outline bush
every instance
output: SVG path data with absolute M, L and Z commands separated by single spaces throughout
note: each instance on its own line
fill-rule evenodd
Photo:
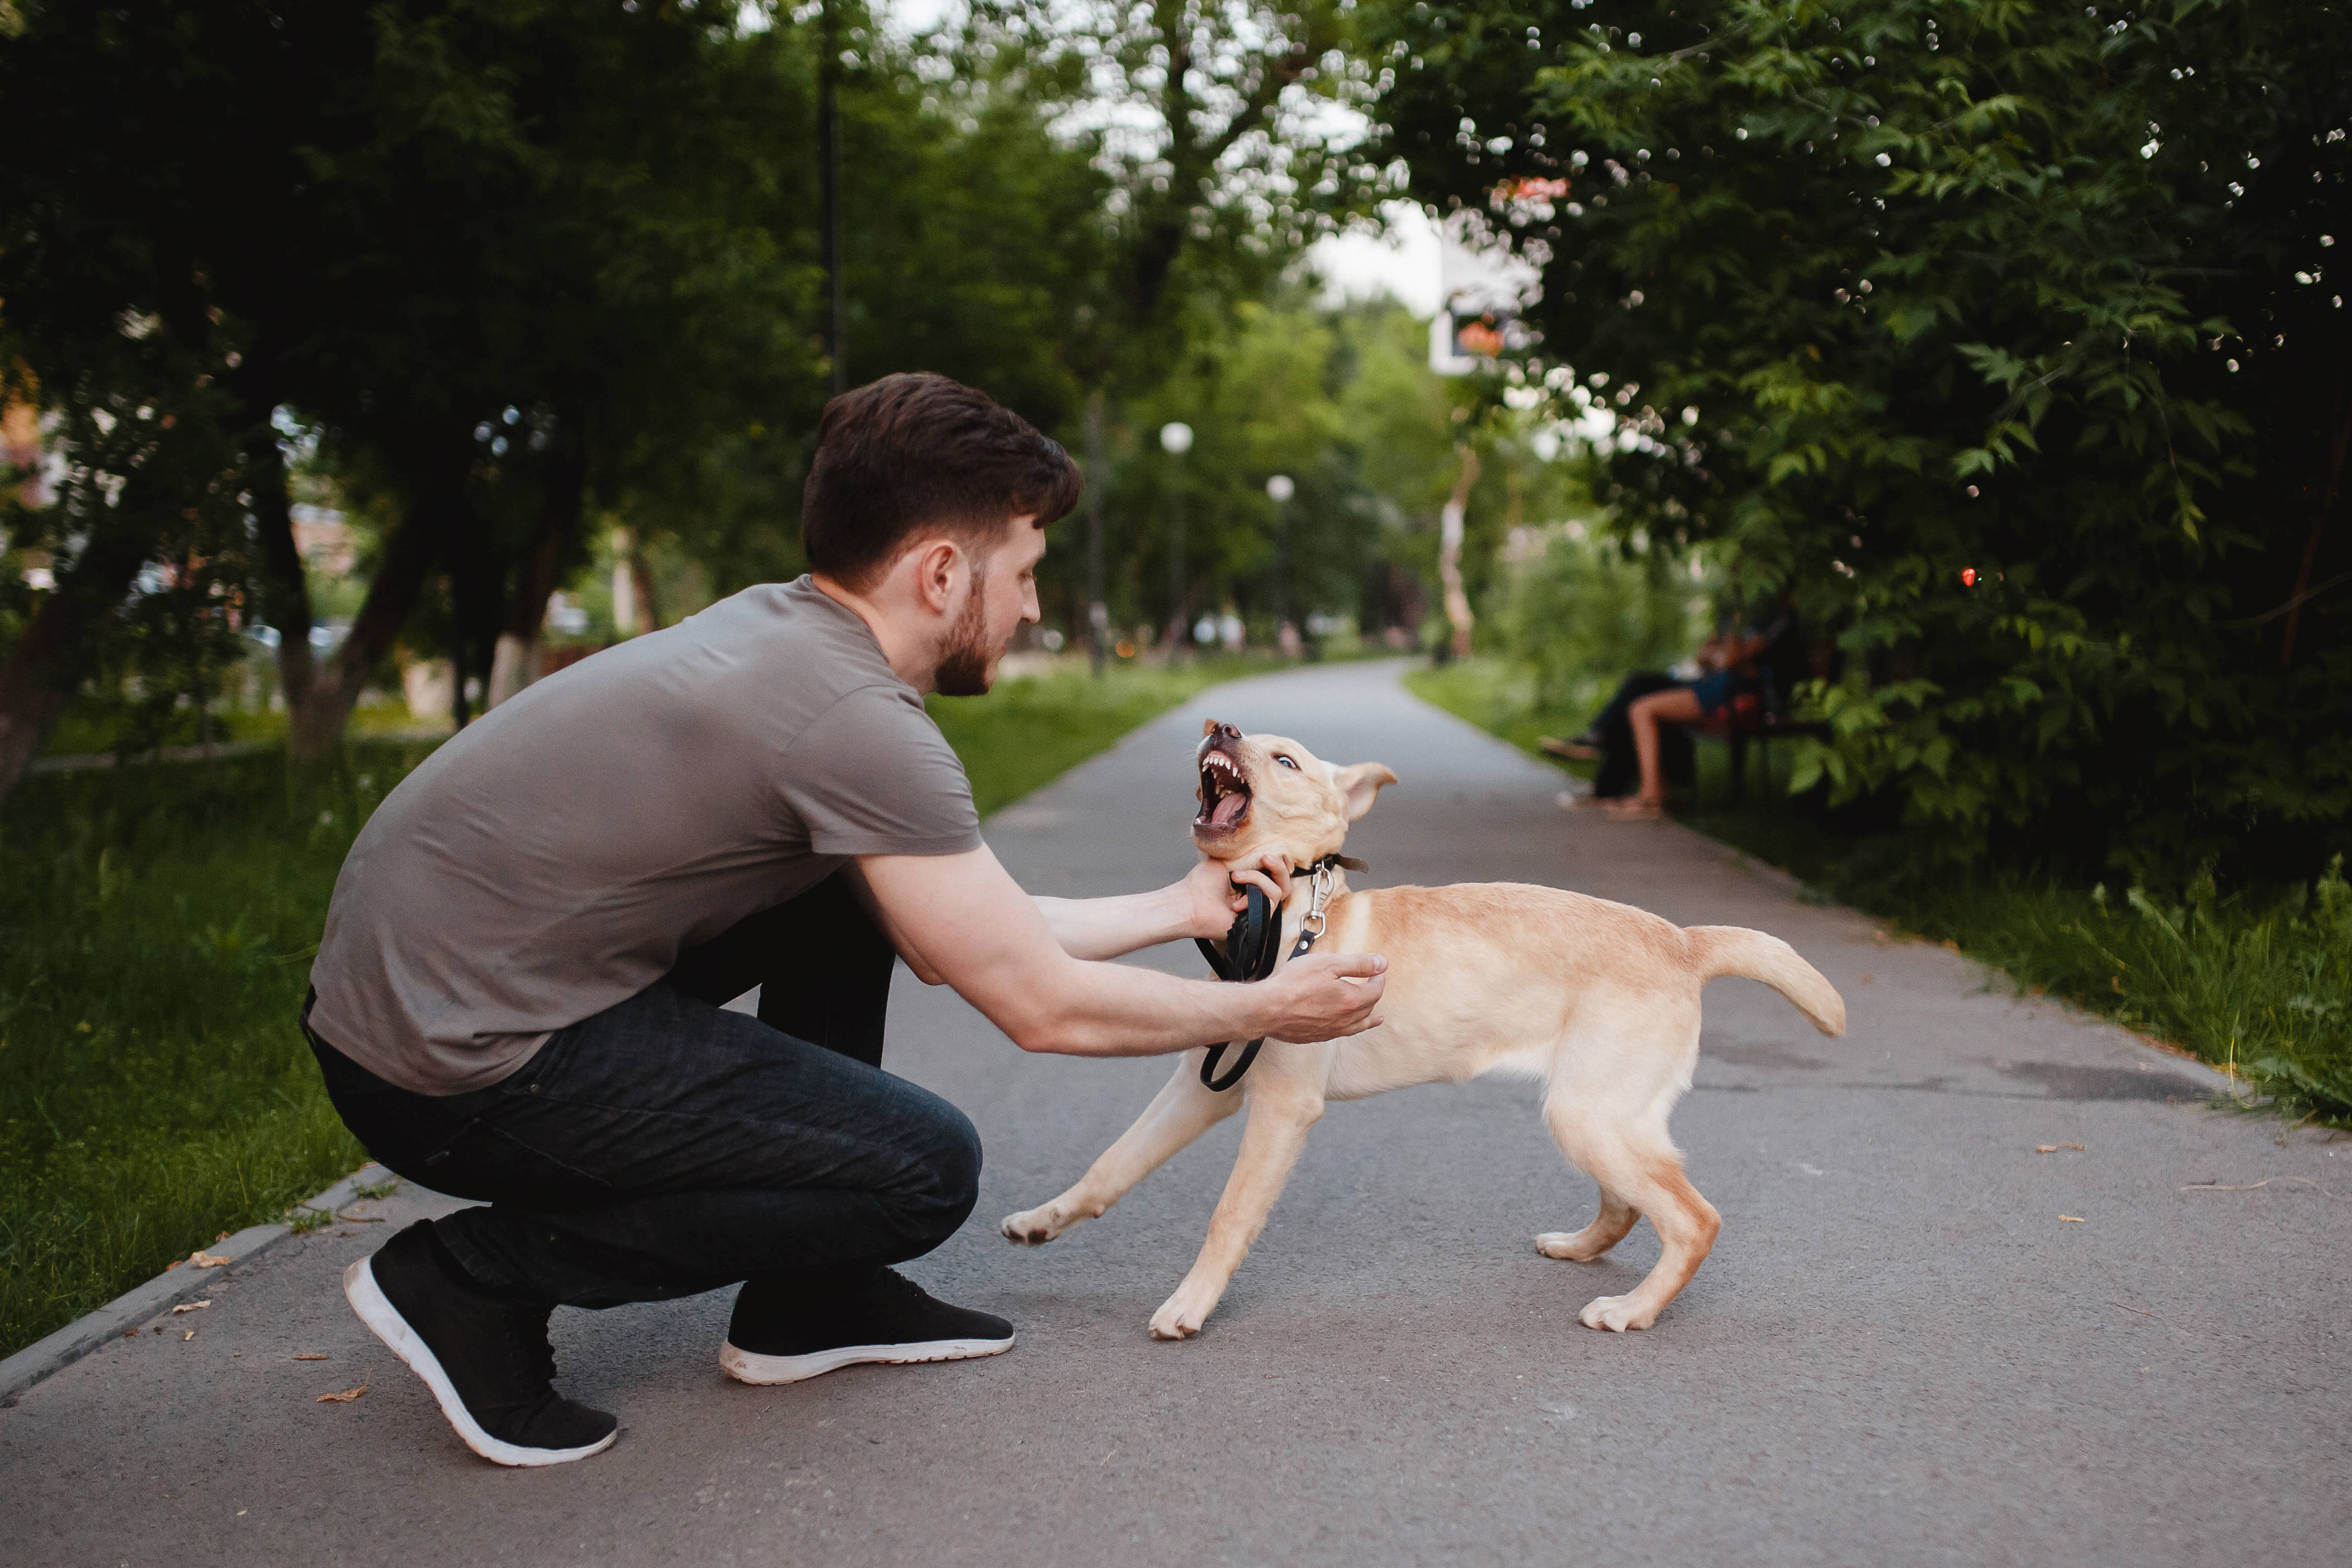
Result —
M 1845 666 L 1813 699 L 1835 728 L 1807 766 L 1840 800 L 1884 793 L 1947 852 L 2175 882 L 2209 861 L 2235 882 L 2307 880 L 2352 831 L 2352 533 L 2340 516 L 2352 426 L 2352 325 L 2336 273 L 2352 153 L 2352 29 L 2341 1 L 2179 0 L 2124 13 L 1990 0 L 1755 1 L 1600 0 L 1450 7 L 1387 0 L 1368 20 L 1395 74 L 1381 111 L 1419 199 L 1463 209 L 1542 267 L 1527 379 L 1553 387 L 1561 410 L 1614 419 L 1595 497 L 1654 540 L 1726 540 L 1742 577 L 1795 585 L 1809 623 L 1837 630 Z
M 1581 522 L 1528 531 L 1517 560 L 1507 560 L 1481 627 L 1492 629 L 1480 643 L 1532 673 L 1532 704 L 1544 714 L 1578 714 L 1578 727 L 1607 699 L 1625 673 L 1666 668 L 1688 654 L 1708 611 L 1705 592 L 1667 552 L 1612 538 L 1595 539 Z

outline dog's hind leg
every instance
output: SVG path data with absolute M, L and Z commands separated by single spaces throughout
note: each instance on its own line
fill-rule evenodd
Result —
M 1635 1290 L 1622 1296 L 1597 1298 L 1583 1308 L 1579 1320 L 1588 1327 L 1619 1332 L 1647 1328 L 1692 1278 L 1710 1251 L 1720 1228 L 1720 1215 L 1687 1181 L 1680 1155 L 1664 1133 L 1663 1117 L 1612 1125 L 1584 1107 L 1555 1113 L 1548 1104 L 1548 1116 L 1570 1157 L 1601 1184 L 1602 1214 L 1588 1229 L 1543 1250 L 1554 1257 L 1595 1257 L 1630 1230 L 1634 1214 L 1649 1218 L 1663 1243 L 1660 1261 Z M 1570 1249 L 1583 1242 L 1601 1242 L 1588 1254 Z
M 1179 1061 L 1172 1077 L 1127 1131 L 1098 1157 L 1076 1184 L 1045 1205 L 1006 1217 L 1000 1224 L 1001 1235 L 1016 1243 L 1040 1245 L 1054 1239 L 1081 1220 L 1099 1217 L 1150 1172 L 1240 1107 L 1241 1095 L 1215 1093 L 1198 1082 L 1197 1057 L 1191 1053 Z
M 1325 1103 L 1320 1084 L 1265 1071 L 1266 1081 L 1252 1084 L 1248 1116 L 1237 1161 L 1213 1218 L 1205 1244 L 1183 1282 L 1150 1319 L 1150 1333 L 1159 1340 L 1186 1339 L 1198 1333 L 1256 1239 L 1300 1154 L 1309 1129 L 1321 1116 Z
M 1690 1184 L 1666 1129 L 1667 1114 L 1688 1082 L 1689 1064 L 1696 1057 L 1697 1025 L 1695 1005 L 1688 1024 L 1655 1019 L 1609 1041 L 1570 1041 L 1567 1060 L 1546 1098 L 1545 1117 L 1565 1155 L 1598 1182 L 1601 1211 L 1592 1224 L 1575 1235 L 1548 1234 L 1537 1245 L 1548 1256 L 1582 1260 L 1595 1259 L 1628 1234 L 1637 1216 L 1648 1218 L 1663 1241 L 1660 1261 L 1635 1290 L 1622 1296 L 1596 1298 L 1582 1309 L 1579 1320 L 1589 1327 L 1617 1332 L 1647 1328 L 1692 1278 L 1710 1251 L 1720 1228 L 1720 1215 Z

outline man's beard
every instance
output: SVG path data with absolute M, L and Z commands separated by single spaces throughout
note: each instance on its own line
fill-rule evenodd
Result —
M 990 688 L 990 666 L 997 651 L 987 646 L 982 571 L 976 570 L 965 609 L 952 630 L 934 676 L 934 689 L 941 695 L 959 696 L 984 695 Z

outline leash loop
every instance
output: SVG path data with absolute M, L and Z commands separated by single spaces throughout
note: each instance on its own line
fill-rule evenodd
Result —
M 1246 890 L 1245 906 L 1229 930 L 1223 953 L 1208 940 L 1196 938 L 1196 944 L 1220 980 L 1246 983 L 1267 978 L 1276 966 L 1276 939 L 1279 933 L 1279 906 L 1271 904 L 1263 890 L 1252 883 Z M 1335 889 L 1337 869 L 1369 870 L 1363 862 L 1335 853 L 1290 873 L 1293 878 L 1312 876 L 1309 904 L 1290 958 L 1306 956 L 1328 927 L 1328 905 Z M 1201 1082 L 1213 1092 L 1224 1092 L 1238 1083 L 1253 1065 L 1265 1041 L 1262 1036 L 1241 1044 L 1240 1054 L 1232 1071 L 1220 1079 L 1215 1072 L 1229 1044 L 1222 1042 L 1209 1046 L 1201 1069 Z

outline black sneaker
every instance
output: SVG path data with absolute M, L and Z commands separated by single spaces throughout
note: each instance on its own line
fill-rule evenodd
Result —
M 870 1282 L 821 1301 L 810 1301 L 801 1290 L 776 1282 L 752 1281 L 740 1291 L 719 1364 L 728 1374 L 742 1383 L 766 1385 L 793 1383 L 858 1363 L 906 1364 L 949 1361 L 1003 1354 L 1014 1344 L 1014 1329 L 1002 1318 L 942 1303 L 893 1270 L 880 1270 Z
M 609 1448 L 618 1436 L 615 1417 L 562 1398 L 551 1387 L 556 1366 L 546 1332 L 551 1310 L 521 1305 L 485 1293 L 443 1261 L 424 1220 L 401 1231 L 373 1256 L 355 1261 L 344 1272 L 344 1294 L 362 1321 L 425 1382 L 462 1440 L 479 1456 L 506 1466 L 546 1466 L 583 1458 Z

